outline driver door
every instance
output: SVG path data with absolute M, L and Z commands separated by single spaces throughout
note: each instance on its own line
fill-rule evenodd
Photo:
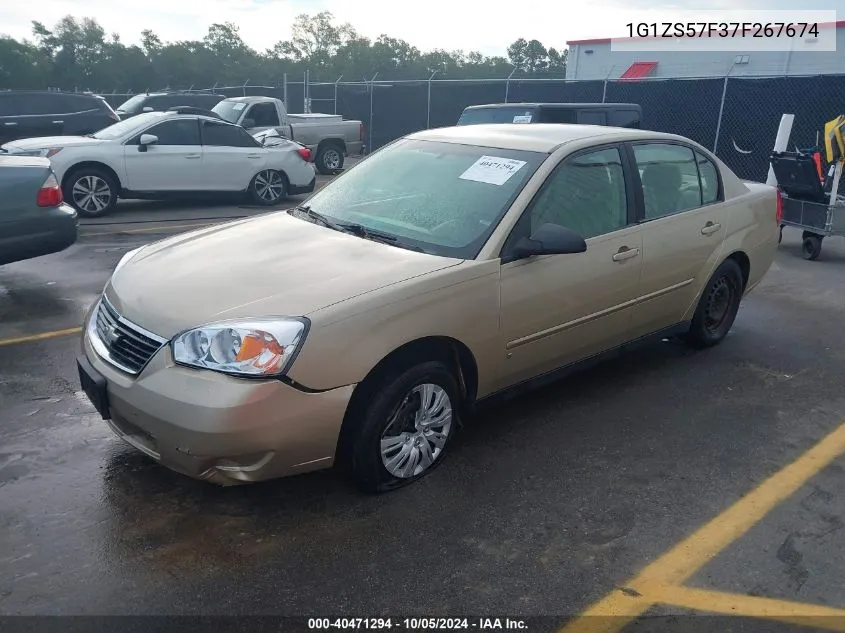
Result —
M 199 124 L 197 118 L 179 118 L 160 123 L 140 133 L 124 144 L 124 157 L 128 183 L 127 189 L 143 192 L 188 191 L 198 191 L 203 189 L 203 149 L 200 141 Z M 145 146 L 140 146 L 140 137 L 145 134 L 155 135 L 158 139 L 156 143 Z
M 637 296 L 640 283 L 642 238 L 641 229 L 636 223 L 633 183 L 625 176 L 620 148 L 616 145 L 581 151 L 564 159 L 550 175 L 510 235 L 502 251 L 500 326 L 503 360 L 499 388 L 510 386 L 625 343 L 630 326 L 633 303 Z M 585 253 L 541 256 L 515 260 L 511 255 L 514 245 L 544 223 L 555 223 L 575 231 L 586 239 L 587 249 Z

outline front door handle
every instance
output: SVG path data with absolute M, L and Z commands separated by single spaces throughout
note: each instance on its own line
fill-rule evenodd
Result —
M 613 260 L 617 262 L 626 260 L 635 257 L 639 255 L 640 249 L 638 248 L 630 248 L 626 246 L 621 246 L 617 253 L 613 255 Z
M 720 230 L 722 224 L 718 223 L 714 223 L 709 220 L 701 230 L 701 235 L 710 235 Z
M 248 158 L 251 159 L 259 159 L 263 156 L 262 155 L 256 154 L 255 154 L 248 155 Z
M 54 120 L 52 123 L 52 124 L 57 125 L 63 125 L 65 122 L 62 120 Z
M 19 124 L 16 122 L 5 122 L 4 125 L 7 126 L 16 126 Z
M 201 154 L 191 154 L 184 157 L 187 159 L 199 159 L 201 156 Z

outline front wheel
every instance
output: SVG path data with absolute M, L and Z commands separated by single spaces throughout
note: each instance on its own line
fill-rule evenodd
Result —
M 63 187 L 63 196 L 77 211 L 81 216 L 90 217 L 99 217 L 110 213 L 116 206 L 118 195 L 118 187 L 112 176 L 103 170 L 92 168 L 84 168 L 73 172 L 66 178 Z
M 696 348 L 704 348 L 713 346 L 721 342 L 726 336 L 733 324 L 739 308 L 744 287 L 743 273 L 737 262 L 732 259 L 727 259 L 716 270 L 705 287 L 694 314 L 690 328 L 685 337 L 687 343 Z
M 319 149 L 315 158 L 315 165 L 320 173 L 326 175 L 330 175 L 343 167 L 344 161 L 344 153 L 342 149 L 334 145 L 325 145 Z
M 446 365 L 437 361 L 428 361 L 419 364 L 398 375 L 386 376 L 374 391 L 374 396 L 363 405 L 355 435 L 348 448 L 353 479 L 367 492 L 385 492 L 411 483 L 430 473 L 442 460 L 449 445 L 457 430 L 460 392 L 453 374 Z
M 264 206 L 274 205 L 283 199 L 287 194 L 287 186 L 284 176 L 279 172 L 275 170 L 265 170 L 260 172 L 255 176 L 250 185 L 250 196 L 255 203 Z

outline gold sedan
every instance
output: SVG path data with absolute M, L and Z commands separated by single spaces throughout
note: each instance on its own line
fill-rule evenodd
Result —
M 116 434 L 151 458 L 186 475 L 222 484 L 249 482 L 342 465 L 368 491 L 385 491 L 423 477 L 442 461 L 462 421 L 480 401 L 558 376 L 634 342 L 677 335 L 699 348 L 720 343 L 731 327 L 743 296 L 758 284 L 771 265 L 778 244 L 780 200 L 777 188 L 741 181 L 709 151 L 684 137 L 638 130 L 572 125 L 472 125 L 425 131 L 405 136 L 368 157 L 297 207 L 187 233 L 145 246 L 124 256 L 86 320 L 78 369 L 85 392 Z

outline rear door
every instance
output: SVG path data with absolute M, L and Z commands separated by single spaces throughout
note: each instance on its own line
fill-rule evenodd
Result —
M 4 120 L 4 128 L 16 138 L 20 139 L 62 135 L 64 125 L 64 114 L 60 94 L 40 93 L 18 93 L 6 104 L 9 111 L 10 117 Z
M 642 336 L 679 323 L 695 299 L 701 286 L 709 277 L 719 260 L 729 220 L 729 206 L 725 202 L 717 167 L 712 160 L 686 144 L 673 142 L 637 142 L 628 146 L 629 155 L 636 167 L 635 176 L 639 177 L 643 236 L 643 265 L 641 289 L 641 300 L 635 308 L 632 322 L 633 336 Z
M 202 120 L 203 170 L 204 188 L 219 191 L 240 191 L 246 189 L 254 176 L 263 168 L 267 152 L 257 141 L 240 126 L 223 122 Z
M 18 94 L 9 92 L 6 93 L 0 92 L 0 146 L 4 143 L 19 139 L 20 120 L 22 111 L 22 107 L 20 98 Z
M 134 191 L 151 192 L 178 191 L 198 191 L 204 189 L 203 164 L 203 148 L 201 144 L 198 118 L 181 117 L 159 123 L 137 135 L 124 144 L 124 157 L 128 183 L 127 188 Z M 146 146 L 146 151 L 142 150 L 139 141 L 142 134 L 150 134 L 159 138 L 157 143 Z

